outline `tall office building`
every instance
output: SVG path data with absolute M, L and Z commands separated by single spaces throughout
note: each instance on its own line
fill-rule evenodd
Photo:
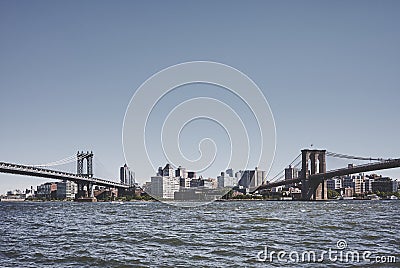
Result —
M 248 170 L 242 171 L 240 181 L 239 179 L 238 185 L 247 188 L 252 188 L 257 187 L 263 184 L 266 176 L 266 171 L 259 170 L 257 167 L 253 170 Z
M 238 179 L 235 177 L 230 176 L 230 174 L 222 172 L 221 171 L 221 175 L 217 177 L 218 188 L 231 187 L 237 186 L 238 182 Z
M 188 177 L 188 175 L 186 171 L 186 168 L 184 168 L 180 166 L 175 170 L 175 177 L 186 178 Z
M 134 172 L 131 171 L 127 165 L 126 163 L 124 166 L 120 168 L 120 182 L 124 184 L 126 184 L 130 186 L 134 186 L 135 183 Z
M 174 177 L 175 173 L 174 175 L 174 168 L 169 163 L 167 164 L 166 165 L 162 171 L 162 176 L 165 177 Z
M 298 169 L 289 165 L 289 167 L 287 168 L 285 168 L 285 180 L 289 180 L 294 179 L 298 177 L 299 171 Z M 293 187 L 297 185 L 293 183 L 292 184 L 288 184 L 287 187 Z
M 180 187 L 180 182 L 178 177 L 156 176 L 152 177 L 151 178 L 151 194 L 156 197 L 166 199 L 174 199 L 174 193 L 179 191 Z
M 175 171 L 171 164 L 167 163 L 164 168 L 160 167 L 159 168 L 156 176 L 151 177 L 151 189 L 150 193 L 154 196 L 159 198 L 168 199 L 174 199 L 174 193 L 179 191 L 181 186 L 181 179 L 183 179 L 182 186 L 183 188 L 188 184 L 185 180 L 186 174 L 187 174 L 184 168 L 180 167 Z
M 232 177 L 234 177 L 234 172 L 232 168 L 230 168 L 226 170 L 226 172 L 227 176 Z
M 294 179 L 298 177 L 298 173 L 299 173 L 298 169 L 289 165 L 289 167 L 287 168 L 285 168 L 285 180 L 287 180 Z

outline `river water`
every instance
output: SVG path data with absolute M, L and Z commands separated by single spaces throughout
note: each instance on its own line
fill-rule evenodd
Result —
M 400 267 L 400 201 L 393 201 L 349 201 L 303 202 L 246 201 L 230 202 L 216 202 L 196 208 L 182 208 L 155 202 L 134 202 L 121 204 L 111 203 L 36 202 L 0 203 L 0 267 L 283 267 Z M 316 254 L 316 261 L 322 260 L 322 263 L 313 263 L 312 252 Z M 352 258 L 350 252 L 359 254 L 359 260 Z M 272 251 L 281 252 L 280 260 Z M 331 250 L 330 256 L 321 252 Z M 365 253 L 367 258 L 363 259 Z

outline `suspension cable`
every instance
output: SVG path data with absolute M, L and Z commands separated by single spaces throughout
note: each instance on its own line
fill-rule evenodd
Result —
M 38 167 L 49 167 L 62 165 L 74 162 L 82 159 L 86 157 L 84 156 L 77 157 L 76 155 L 72 155 L 72 156 L 67 157 L 63 159 L 51 162 L 45 164 L 41 164 L 31 165 L 29 166 Z
M 330 152 L 326 152 L 327 156 L 329 156 L 337 158 L 348 159 L 359 160 L 376 161 L 385 161 L 385 159 L 381 158 L 363 157 L 348 155 L 336 153 Z
M 70 156 L 68 157 L 67 157 L 63 159 L 47 163 L 43 164 L 39 164 L 31 165 L 29 166 L 39 167 L 43 167 L 59 165 L 66 163 L 68 163 L 74 161 L 75 161 L 76 157 L 77 156 Z
M 284 178 L 284 175 L 285 169 L 281 171 L 272 178 L 269 182 L 279 181 L 280 179 Z M 296 162 L 296 160 L 302 155 L 301 153 L 288 165 L 291 166 Z M 298 163 L 293 167 L 295 168 L 300 164 Z M 301 161 L 300 162 L 301 164 Z
M 108 174 L 105 174 L 110 177 L 108 178 L 112 178 L 116 176 L 114 175 L 110 172 L 110 171 L 102 162 L 98 157 L 94 156 L 94 162 L 97 166 L 98 164 L 98 168 Z

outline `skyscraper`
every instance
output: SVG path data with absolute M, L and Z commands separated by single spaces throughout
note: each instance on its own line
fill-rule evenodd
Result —
M 135 184 L 134 172 L 131 171 L 127 165 L 126 163 L 124 166 L 120 168 L 120 182 L 127 185 L 132 186 Z
M 297 178 L 299 173 L 298 169 L 289 165 L 289 167 L 287 168 L 285 168 L 285 180 L 289 180 Z M 292 187 L 296 185 L 297 184 L 288 184 L 287 187 Z
M 245 170 L 241 172 L 241 177 L 238 183 L 239 186 L 242 186 L 246 188 L 252 188 L 257 187 L 264 183 L 264 182 L 266 175 L 266 171 L 259 170 L 257 167 L 253 170 Z
M 227 176 L 232 177 L 234 177 L 234 172 L 232 168 L 230 168 L 226 170 L 226 172 Z

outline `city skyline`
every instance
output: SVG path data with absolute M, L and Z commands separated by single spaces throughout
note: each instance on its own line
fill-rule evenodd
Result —
M 337 152 L 366 156 L 389 158 L 399 157 L 400 148 L 396 133 L 400 130 L 396 123 L 400 108 L 396 101 L 399 97 L 399 37 L 397 27 L 399 2 L 389 1 L 384 4 L 354 1 L 345 3 L 292 2 L 290 6 L 277 2 L 258 2 L 258 9 L 251 5 L 219 3 L 195 3 L 191 6 L 176 2 L 169 4 L 159 3 L 152 7 L 147 3 L 124 2 L 118 5 L 88 1 L 82 4 L 41 1 L 21 4 L 5 1 L 0 3 L 0 31 L 3 41 L 1 45 L 0 113 L 2 155 L 0 161 L 33 164 L 44 163 L 60 159 L 79 150 L 92 150 L 118 179 L 118 168 L 125 162 L 121 144 L 122 122 L 127 105 L 136 88 L 151 75 L 170 65 L 192 60 L 211 60 L 228 64 L 248 74 L 261 89 L 269 102 L 276 122 L 277 140 L 276 156 L 270 175 L 282 170 L 302 149 L 311 145 Z M 17 188 L 24 188 L 43 183 L 43 179 L 29 178 L 0 174 L 0 193 Z M 400 178 L 399 168 L 379 173 L 395 178 Z M 176 12 L 178 6 L 183 12 Z M 269 163 L 263 163 L 263 170 Z
M 266 172 L 258 169 L 235 170 L 231 168 L 221 171 L 219 175 L 211 177 L 203 177 L 203 175 L 180 166 L 175 166 L 167 162 L 165 167 L 160 166 L 156 172 L 142 184 L 136 182 L 135 177 L 135 173 L 125 164 L 119 168 L 119 182 L 121 183 L 143 191 L 158 199 L 160 197 L 152 193 L 151 188 L 147 189 L 152 183 L 154 178 L 161 178 L 178 179 L 178 185 L 181 184 L 175 191 L 179 191 L 195 187 L 204 186 L 206 185 L 197 185 L 198 181 L 206 181 L 213 182 L 213 186 L 209 185 L 205 188 L 230 188 L 235 191 L 247 191 L 269 183 L 282 182 L 288 180 L 292 180 L 301 177 L 301 168 L 290 165 L 282 171 L 281 177 L 276 181 L 277 176 L 267 181 Z M 72 189 L 78 190 L 77 183 L 66 179 L 56 179 L 42 178 L 45 182 L 38 185 L 25 188 L 19 188 L 7 189 L 7 193 L 16 192 L 21 194 L 26 192 L 32 195 L 36 195 L 36 190 L 32 192 L 32 189 L 36 188 L 40 196 L 43 187 L 50 187 L 50 185 L 61 185 L 62 189 L 61 194 L 57 192 L 57 199 L 60 195 L 68 196 L 65 185 L 72 185 Z M 325 180 L 327 185 L 327 189 L 331 190 L 340 189 L 342 184 L 333 183 L 344 178 L 367 178 L 382 179 L 393 182 L 393 188 L 396 187 L 394 183 L 400 183 L 399 179 L 382 176 L 382 170 L 374 170 L 374 171 L 354 173 L 347 173 L 344 177 L 343 175 L 331 177 Z M 281 191 L 286 188 L 295 188 L 299 191 L 297 183 L 288 183 L 272 187 L 277 191 Z M 360 183 L 360 182 L 352 182 L 355 189 L 355 193 L 358 194 L 357 188 L 354 183 Z M 384 163 L 389 160 L 382 160 L 374 163 Z M 354 168 L 353 164 L 349 164 L 347 168 Z M 372 186 L 365 186 L 370 190 Z M 88 172 L 84 168 L 83 173 Z M 312 172 L 309 168 L 308 173 Z M 0 193 L 1 196 L 6 193 Z M 190 181 L 194 178 L 194 182 Z M 218 195 L 220 199 L 221 194 Z M 108 188 L 103 186 L 99 187 Z M 90 176 L 89 174 L 84 176 Z

